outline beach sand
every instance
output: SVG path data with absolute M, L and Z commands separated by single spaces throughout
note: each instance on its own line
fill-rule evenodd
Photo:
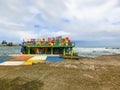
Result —
M 80 59 L 79 60 L 75 60 L 69 59 L 70 60 L 65 59 L 64 62 L 42 63 L 37 64 L 30 66 L 11 66 L 13 67 L 7 66 L 0 66 L 0 89 L 3 90 L 120 90 L 120 55 L 109 55 L 107 56 L 102 56 L 94 58 L 90 58 L 80 57 Z

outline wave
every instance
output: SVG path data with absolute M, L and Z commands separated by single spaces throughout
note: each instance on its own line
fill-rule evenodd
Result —
M 79 56 L 90 57 L 95 57 L 105 55 L 118 54 L 120 54 L 120 49 L 118 48 L 86 48 L 76 47 L 75 49 L 74 47 L 74 52 L 77 52 Z

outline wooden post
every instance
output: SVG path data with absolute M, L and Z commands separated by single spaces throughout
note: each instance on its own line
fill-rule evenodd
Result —
M 64 47 L 63 54 L 65 57 L 65 52 L 66 54 L 65 49 Z
M 28 47 L 28 54 L 30 54 L 30 47 Z
M 71 48 L 71 55 L 72 57 L 74 53 L 73 52 L 73 48 Z
M 51 47 L 51 54 L 53 54 L 53 47 Z

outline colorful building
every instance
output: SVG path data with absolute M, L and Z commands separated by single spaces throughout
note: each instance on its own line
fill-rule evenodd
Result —
M 50 54 L 57 55 L 55 54 L 59 55 L 57 54 L 61 55 L 65 55 L 63 56 L 68 55 L 73 56 L 73 48 L 75 47 L 75 43 L 74 43 L 67 37 L 63 38 L 60 36 L 58 37 L 49 38 L 45 38 L 39 39 L 40 38 L 36 39 L 27 39 L 25 42 L 24 40 L 22 44 L 21 47 L 22 45 L 21 52 L 24 54 Z

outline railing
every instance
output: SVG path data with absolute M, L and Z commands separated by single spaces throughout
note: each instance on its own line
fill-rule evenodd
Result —
M 68 47 L 75 47 L 75 42 L 72 42 L 68 44 L 64 43 L 60 44 L 62 43 L 57 43 L 49 44 L 45 43 L 41 44 L 33 44 L 27 43 L 26 46 L 34 46 L 32 47 L 36 46 L 47 47 L 55 47 L 53 46 L 58 47 L 65 47 L 63 46 Z

